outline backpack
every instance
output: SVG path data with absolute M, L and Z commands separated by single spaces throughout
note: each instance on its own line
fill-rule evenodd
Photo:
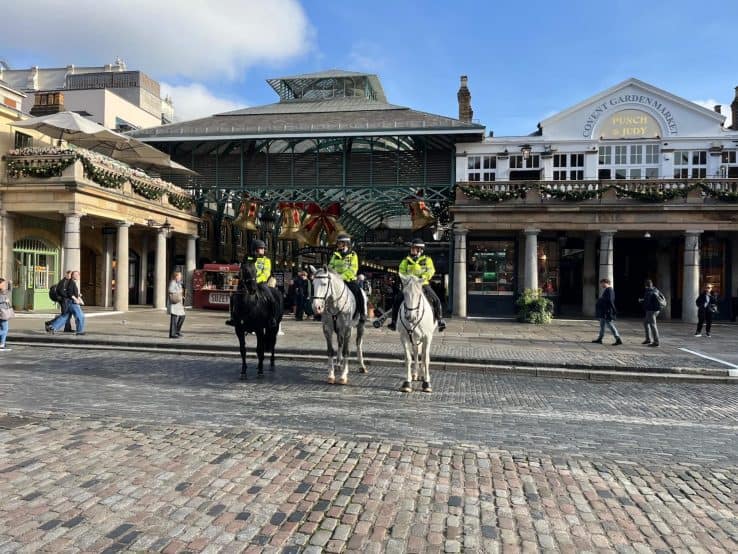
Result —
M 667 301 L 665 297 L 661 292 L 662 291 L 656 291 L 656 295 L 659 305 L 660 309 L 664 309 L 667 305 Z
M 53 302 L 57 302 L 57 303 L 61 301 L 61 299 L 58 292 L 58 284 L 54 284 L 49 287 L 49 297 Z

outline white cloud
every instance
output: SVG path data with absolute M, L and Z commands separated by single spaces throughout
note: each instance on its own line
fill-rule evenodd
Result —
M 119 56 L 133 69 L 140 69 L 157 76 L 180 76 L 195 80 L 206 80 L 207 76 L 220 75 L 236 78 L 247 68 L 255 63 L 284 61 L 303 54 L 311 49 L 313 30 L 302 7 L 297 0 L 218 0 L 208 3 L 195 0 L 30 0 L 23 2 L 3 2 L 3 21 L 17 23 L 4 25 L 0 40 L 0 50 L 22 44 L 29 54 L 34 54 L 62 67 L 68 64 L 83 65 L 104 65 Z
M 203 85 L 198 83 L 176 86 L 161 82 L 161 97 L 170 96 L 174 106 L 175 121 L 185 121 L 246 107 L 242 104 L 229 99 L 217 97 Z
M 723 102 L 713 99 L 709 99 L 707 100 L 692 100 L 692 102 L 701 106 L 709 109 L 714 111 L 714 106 L 719 104 L 721 107 L 721 114 L 727 117 L 726 121 L 724 123 L 724 128 L 730 127 L 732 118 L 731 117 L 730 101 L 728 102 Z

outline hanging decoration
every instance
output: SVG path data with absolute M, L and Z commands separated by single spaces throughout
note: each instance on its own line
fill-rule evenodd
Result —
M 412 230 L 417 231 L 426 227 L 434 223 L 436 220 L 425 202 L 421 200 L 415 200 L 408 202 L 408 205 L 412 222 Z
M 238 216 L 234 220 L 233 225 L 245 231 L 249 231 L 253 232 L 258 230 L 258 215 L 261 204 L 261 200 L 251 197 L 247 194 L 244 194 L 241 203 Z
M 302 241 L 303 239 L 301 232 L 301 222 L 304 204 L 300 202 L 281 202 L 278 206 L 281 213 L 281 228 L 278 238 L 284 240 L 295 240 Z
M 317 203 L 309 203 L 306 208 L 306 215 L 302 227 L 302 231 L 303 241 L 307 244 L 313 246 L 318 246 L 320 238 L 321 231 L 325 231 L 327 243 L 333 244 L 337 235 L 346 231 L 338 221 L 340 214 L 340 203 L 332 203 L 324 209 L 320 207 Z

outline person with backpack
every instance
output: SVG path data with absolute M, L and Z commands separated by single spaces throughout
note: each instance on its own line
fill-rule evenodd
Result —
M 47 333 L 55 334 L 63 328 L 71 317 L 75 318 L 76 335 L 85 335 L 85 318 L 82 309 L 84 303 L 80 289 L 80 272 L 75 270 L 71 274 L 71 279 L 67 285 L 66 292 L 68 301 L 66 311 L 45 324 L 45 329 Z
M 69 285 L 72 280 L 72 270 L 66 270 L 64 276 L 57 284 L 50 287 L 49 296 L 53 301 L 58 303 L 60 310 L 60 315 L 65 314 L 69 309 L 70 296 L 69 291 Z M 71 316 L 65 320 L 64 332 L 74 332 L 71 325 Z M 46 322 L 47 326 L 52 323 L 53 319 Z
M 645 287 L 644 296 L 638 301 L 642 303 L 645 314 L 644 320 L 645 338 L 642 344 L 654 347 L 660 347 L 660 339 L 656 322 L 658 316 L 661 310 L 666 307 L 666 299 L 662 293 L 655 287 L 649 278 L 644 283 Z
M 703 289 L 702 293 L 697 297 L 696 304 L 698 311 L 698 322 L 696 332 L 694 336 L 698 337 L 702 336 L 703 323 L 705 326 L 706 337 L 710 337 L 713 317 L 718 311 L 717 299 L 712 293 L 713 288 L 711 284 L 706 284 Z

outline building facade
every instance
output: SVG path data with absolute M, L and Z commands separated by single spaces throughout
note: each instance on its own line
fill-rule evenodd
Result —
M 722 299 L 721 313 L 729 313 L 730 299 L 738 292 L 738 96 L 732 104 L 733 129 L 723 127 L 724 117 L 717 111 L 709 110 L 637 79 L 629 79 L 541 122 L 532 135 L 488 138 L 481 142 L 456 145 L 455 257 L 454 304 L 458 316 L 504 316 L 514 313 L 516 296 L 524 289 L 539 289 L 553 300 L 559 315 L 593 315 L 600 277 L 614 281 L 618 309 L 624 316 L 641 314 L 639 300 L 645 279 L 651 279 L 669 300 L 664 316 L 690 321 L 696 320 L 695 300 L 702 284 L 711 282 Z

